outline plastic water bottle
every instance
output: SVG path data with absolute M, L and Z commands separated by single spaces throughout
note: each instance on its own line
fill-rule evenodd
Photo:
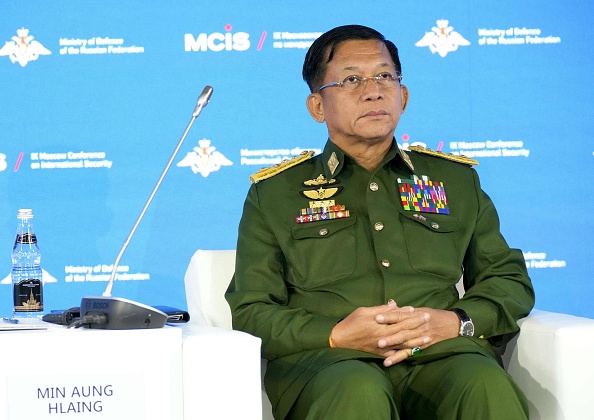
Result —
M 31 209 L 19 209 L 17 216 L 18 222 L 16 236 L 12 253 L 12 270 L 11 274 L 12 278 L 14 302 L 13 315 L 16 318 L 37 318 L 43 316 L 43 294 L 42 271 L 40 265 L 41 255 L 36 236 L 33 229 L 32 223 L 33 213 Z

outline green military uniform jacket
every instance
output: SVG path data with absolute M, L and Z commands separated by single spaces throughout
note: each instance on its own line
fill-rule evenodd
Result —
M 323 153 L 252 185 L 247 195 L 239 228 L 235 274 L 226 296 L 232 311 L 234 328 L 262 338 L 262 354 L 268 361 L 265 385 L 277 419 L 285 416 L 309 379 L 326 366 L 337 361 L 354 358 L 382 358 L 372 354 L 351 350 L 329 348 L 328 337 L 334 325 L 357 308 L 381 305 L 393 298 L 399 306 L 430 307 L 438 309 L 462 308 L 475 323 L 475 338 L 460 337 L 440 342 L 424 350 L 421 355 L 407 359 L 405 363 L 421 363 L 459 352 L 478 352 L 494 357 L 489 340 L 518 330 L 516 320 L 528 314 L 534 303 L 534 294 L 521 251 L 509 248 L 499 231 L 499 220 L 492 201 L 481 189 L 476 171 L 469 165 L 419 152 L 404 152 L 394 143 L 381 165 L 371 174 L 328 140 Z M 417 183 L 438 185 L 431 200 L 442 214 L 417 210 L 401 197 L 400 190 L 411 184 L 415 175 Z M 335 211 L 316 216 L 305 210 L 327 200 L 334 200 Z M 463 274 L 466 293 L 460 300 L 455 285 Z

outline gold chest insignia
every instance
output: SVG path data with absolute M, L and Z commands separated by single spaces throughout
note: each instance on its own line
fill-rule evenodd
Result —
M 301 191 L 301 194 L 310 199 L 315 200 L 325 200 L 329 199 L 339 192 L 343 187 L 336 187 L 326 188 L 320 187 L 319 189 L 313 190 L 309 190 Z
M 333 184 L 337 182 L 336 179 L 326 179 L 323 174 L 320 174 L 319 176 L 314 179 L 304 181 L 303 184 L 305 186 L 317 186 L 322 185 Z
M 301 195 L 310 199 L 309 203 L 309 207 L 301 209 L 296 219 L 296 223 L 307 223 L 321 221 L 326 221 L 334 219 L 350 217 L 350 211 L 346 209 L 345 205 L 338 204 L 331 198 L 338 194 L 343 188 L 342 186 L 328 186 L 339 182 L 335 179 L 326 179 L 322 173 L 318 177 L 312 180 L 308 180 L 303 183 L 306 186 L 319 186 L 319 188 L 300 191 Z M 319 235 L 323 236 L 328 233 L 328 229 L 324 227 L 320 231 Z

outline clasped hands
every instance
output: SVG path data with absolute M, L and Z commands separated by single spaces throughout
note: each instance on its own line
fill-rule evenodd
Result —
M 385 357 L 384 366 L 391 366 L 411 356 L 412 349 L 416 347 L 423 349 L 438 342 L 458 335 L 460 323 L 456 314 L 450 311 L 428 308 L 398 307 L 394 301 L 390 300 L 387 305 L 358 308 L 334 326 L 330 336 L 334 347 L 349 348 L 377 354 Z

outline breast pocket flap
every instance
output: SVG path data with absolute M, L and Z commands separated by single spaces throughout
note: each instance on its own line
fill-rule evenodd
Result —
M 448 215 L 441 215 L 437 216 L 425 213 L 415 212 L 405 212 L 404 211 L 400 212 L 400 217 L 414 222 L 427 228 L 436 233 L 448 233 L 456 231 L 460 228 L 460 223 L 454 216 Z
M 355 224 L 356 222 L 356 217 L 352 216 L 347 218 L 322 221 L 301 224 L 292 227 L 292 237 L 296 240 L 310 238 L 324 238 L 329 237 Z

